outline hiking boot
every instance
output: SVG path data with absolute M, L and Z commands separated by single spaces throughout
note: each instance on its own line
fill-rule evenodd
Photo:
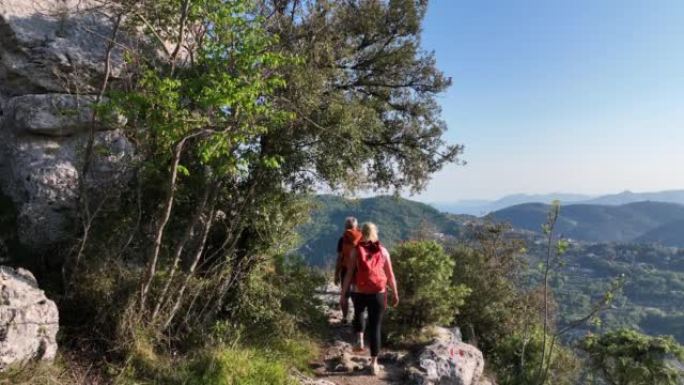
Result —
M 376 363 L 372 363 L 370 366 L 370 372 L 372 376 L 376 376 L 379 374 L 380 370 L 380 368 L 378 364 Z

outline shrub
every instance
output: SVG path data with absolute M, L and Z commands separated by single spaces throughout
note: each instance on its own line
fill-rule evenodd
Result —
M 452 323 L 459 308 L 471 291 L 463 285 L 453 285 L 452 278 L 454 262 L 438 243 L 431 241 L 414 241 L 405 243 L 396 248 L 392 255 L 392 262 L 399 289 L 401 299 L 398 308 L 389 313 L 390 329 L 403 337 L 414 334 L 427 325 L 448 325 Z
M 547 351 L 553 348 L 552 361 L 549 369 L 549 373 L 545 381 L 541 380 L 540 368 L 543 342 L 543 333 L 541 327 L 537 326 L 513 333 L 500 339 L 489 356 L 489 364 L 496 370 L 498 383 L 502 385 L 524 385 L 537 384 L 572 385 L 576 384 L 579 370 L 580 362 L 571 349 L 559 344 L 553 344 L 547 340 Z
M 684 348 L 671 337 L 660 336 L 656 337 L 647 336 L 636 331 L 627 329 L 621 329 L 601 335 L 590 335 L 583 340 L 580 346 L 589 356 L 589 361 L 596 373 L 600 373 L 608 383 L 618 385 L 637 385 L 642 384 L 665 385 L 674 385 L 681 384 L 684 374 L 681 368 L 684 363 Z
M 298 336 L 300 330 L 317 331 L 327 322 L 320 307 L 320 300 L 314 296 L 315 289 L 326 282 L 323 274 L 307 266 L 300 257 L 277 256 L 272 263 L 263 264 L 247 278 L 234 303 L 234 307 L 230 309 L 230 326 L 220 321 L 218 329 L 232 333 L 237 333 L 240 337 L 259 342 L 266 336 L 274 338 L 290 338 Z M 223 342 L 231 342 L 224 335 Z
M 524 270 L 525 265 L 522 258 L 524 242 L 509 236 L 509 227 L 497 224 L 487 224 L 468 228 L 469 242 L 455 244 L 447 249 L 454 262 L 453 283 L 465 285 L 473 291 L 466 300 L 461 312 L 456 317 L 456 322 L 462 329 L 464 338 L 471 343 L 476 344 L 485 354 L 489 354 L 502 339 L 524 328 L 528 324 L 539 319 L 543 299 L 531 292 L 526 292 L 519 286 L 519 277 Z

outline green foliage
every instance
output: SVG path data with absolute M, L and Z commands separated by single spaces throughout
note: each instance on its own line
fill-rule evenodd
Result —
M 187 22 L 203 30 L 201 44 L 197 43 L 191 65 L 168 68 L 164 66 L 152 66 L 140 61 L 140 78 L 135 89 L 124 93 L 112 93 L 112 107 L 126 114 L 130 122 L 137 126 L 136 134 L 140 143 L 148 146 L 147 150 L 164 158 L 170 156 L 175 146 L 184 138 L 196 136 L 198 141 L 193 146 L 199 164 L 211 166 L 218 175 L 244 176 L 254 162 L 264 162 L 271 168 L 279 166 L 278 158 L 260 156 L 259 137 L 267 131 L 266 123 L 272 120 L 277 122 L 286 121 L 290 115 L 287 111 L 274 108 L 269 97 L 285 85 L 284 79 L 277 75 L 277 68 L 291 59 L 285 53 L 277 53 L 270 49 L 277 41 L 277 37 L 269 34 L 262 28 L 263 18 L 249 16 L 248 1 L 195 0 L 188 3 Z M 184 166 L 181 173 L 189 174 L 188 167 Z
M 88 383 L 88 374 L 85 369 L 74 366 L 72 362 L 65 362 L 64 357 L 58 356 L 55 362 L 50 363 L 40 362 L 32 362 L 6 368 L 0 374 L 0 385 L 66 385 L 83 384 Z
M 84 230 L 65 268 L 65 300 L 74 311 L 63 329 L 75 337 L 86 330 L 101 349 L 128 363 L 124 378 L 174 384 L 172 351 L 199 362 L 187 371 L 201 374 L 201 382 L 231 376 L 239 381 L 279 381 L 280 369 L 263 365 L 256 356 L 270 349 L 258 343 L 283 344 L 282 349 L 298 356 L 299 348 L 282 341 L 297 337 L 302 329 L 314 330 L 321 316 L 310 293 L 321 280 L 298 261 L 273 258 L 292 248 L 293 231 L 307 216 L 306 195 L 323 184 L 339 190 L 423 188 L 432 173 L 456 159 L 462 147 L 449 145 L 441 138 L 446 128 L 434 97 L 450 84 L 435 65 L 434 56 L 419 49 L 420 26 L 426 5 L 418 1 L 356 2 L 321 1 L 304 7 L 300 1 L 269 2 L 242 0 L 146 0 L 135 2 L 114 2 L 112 14 L 120 14 L 127 41 L 115 48 L 125 50 L 126 66 L 106 94 L 108 102 L 97 108 L 102 120 L 119 112 L 127 117 L 125 133 L 136 145 L 135 178 L 117 199 L 101 199 L 84 191 L 80 204 Z M 229 372 L 244 360 L 256 362 L 255 372 Z M 226 345 L 255 352 L 223 353 Z M 455 307 L 465 291 L 461 288 L 452 300 Z M 209 346 L 215 353 L 199 355 Z
M 288 368 L 281 362 L 273 360 L 262 352 L 250 350 L 219 350 L 210 352 L 195 360 L 190 367 L 191 375 L 187 382 L 188 385 L 202 385 L 206 384 L 225 385 L 295 385 L 294 381 L 288 377 Z
M 518 330 L 507 336 L 502 336 L 501 340 L 497 342 L 489 356 L 489 364 L 495 368 L 497 375 L 497 381 L 502 385 L 526 385 L 538 383 L 538 369 L 541 363 L 543 339 L 543 331 L 538 327 Z M 550 369 L 550 376 L 545 383 L 551 385 L 575 385 L 578 376 L 581 363 L 572 350 L 561 345 L 556 345 L 552 347 L 550 342 L 547 342 L 546 351 L 553 349 L 554 360 Z
M 645 335 L 633 330 L 621 329 L 601 335 L 591 335 L 586 337 L 579 346 L 587 353 L 589 361 L 597 373 L 611 384 L 618 385 L 679 385 L 684 377 L 684 348 L 678 344 L 670 337 L 653 337 Z
M 560 270 L 560 275 L 551 279 L 559 307 L 559 324 L 563 325 L 580 318 L 589 311 L 598 298 L 599 294 L 610 290 L 613 277 L 624 276 L 624 288 L 615 294 L 611 308 L 597 316 L 601 324 L 585 325 L 572 335 L 573 339 L 579 337 L 587 331 L 601 332 L 622 328 L 631 328 L 655 335 L 662 334 L 673 335 L 680 343 L 684 342 L 684 330 L 678 321 L 684 317 L 684 270 L 681 265 L 684 260 L 684 251 L 655 245 L 627 244 L 584 244 L 571 242 L 563 258 L 565 263 Z M 543 247 L 530 242 L 528 257 L 531 264 L 537 263 L 545 251 Z M 526 286 L 536 286 L 541 279 L 540 273 L 533 271 L 525 273 Z
M 278 105 L 297 113 L 294 123 L 274 126 L 268 137 L 269 143 L 285 157 L 285 167 L 297 184 L 309 185 L 318 179 L 335 189 L 379 188 L 384 189 L 422 189 L 430 175 L 447 163 L 455 161 L 462 150 L 461 146 L 448 145 L 441 137 L 446 129 L 435 97 L 450 85 L 450 80 L 436 68 L 434 55 L 420 49 L 420 26 L 428 3 L 410 0 L 341 2 L 334 0 L 323 0 L 305 7 L 299 0 L 287 0 L 275 2 L 258 1 L 259 14 L 271 15 L 266 24 L 279 36 L 282 49 L 291 52 L 302 61 L 302 66 L 285 66 L 283 76 L 287 81 L 287 88 L 279 94 Z
M 263 346 L 247 346 L 235 344 L 231 346 L 223 345 L 210 346 L 181 357 L 172 358 L 166 355 L 158 355 L 151 351 L 139 353 L 117 378 L 116 384 L 121 385 L 163 385 L 225 384 L 230 385 L 268 385 L 275 384 L 292 385 L 296 384 L 289 375 L 291 368 L 296 367 L 302 370 L 306 370 L 306 364 L 318 354 L 311 341 L 305 338 L 272 340 L 266 335 L 262 341 Z
M 403 336 L 414 334 L 425 326 L 434 325 L 451 325 L 455 316 L 469 294 L 471 290 L 463 285 L 457 285 L 453 283 L 452 278 L 454 262 L 444 251 L 441 245 L 433 241 L 414 241 L 404 243 L 393 250 L 392 261 L 396 278 L 398 282 L 401 300 L 399 306 L 389 313 L 389 330 Z
M 317 288 L 325 283 L 325 276 L 309 267 L 299 258 L 278 256 L 273 264 L 263 265 L 249 276 L 240 291 L 241 295 L 232 302 L 230 326 L 220 322 L 218 330 L 223 330 L 223 336 L 217 335 L 222 341 L 236 337 L 259 343 L 266 335 L 269 341 L 285 338 L 293 338 L 299 336 L 299 330 L 305 330 L 312 333 L 321 329 L 326 322 L 320 309 L 321 303 L 313 294 Z
M 448 248 L 450 256 L 454 264 L 453 283 L 464 285 L 472 290 L 460 312 L 456 317 L 456 322 L 461 328 L 466 339 L 477 344 L 487 355 L 504 338 L 521 329 L 525 323 L 538 315 L 539 305 L 535 303 L 536 297 L 527 295 L 518 285 L 517 279 L 525 266 L 522 256 L 524 250 L 522 241 L 506 236 L 508 228 L 501 225 L 488 224 L 483 226 L 473 226 L 467 231 L 468 237 L 473 240 L 468 244 L 457 244 Z

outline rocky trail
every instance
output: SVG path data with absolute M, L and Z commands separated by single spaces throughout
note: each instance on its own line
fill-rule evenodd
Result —
M 354 339 L 351 323 L 342 324 L 342 313 L 337 304 L 340 288 L 330 285 L 320 292 L 319 297 L 323 300 L 326 314 L 331 331 L 330 336 L 322 348 L 320 358 L 311 364 L 317 379 L 309 379 L 302 377 L 299 381 L 304 385 L 371 385 L 404 384 L 405 372 L 404 358 L 408 356 L 407 352 L 383 348 L 379 357 L 380 373 L 375 376 L 371 375 L 369 368 L 370 358 L 368 347 L 362 352 L 354 352 L 352 343 Z
M 354 352 L 352 344 L 354 337 L 351 325 L 342 323 L 342 314 L 337 305 L 340 288 L 331 284 L 320 290 L 318 295 L 322 300 L 331 331 L 330 336 L 322 347 L 320 356 L 317 361 L 310 363 L 316 378 L 309 378 L 302 375 L 297 376 L 301 385 L 418 385 L 446 384 L 463 385 L 493 385 L 483 376 L 484 362 L 481 352 L 474 347 L 461 342 L 459 331 L 436 327 L 435 341 L 431 344 L 422 348 L 419 354 L 383 347 L 379 356 L 380 374 L 372 376 L 369 369 L 370 358 L 368 349 L 362 352 Z

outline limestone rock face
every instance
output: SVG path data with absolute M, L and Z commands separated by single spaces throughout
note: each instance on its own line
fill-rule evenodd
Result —
M 88 132 L 92 124 L 97 130 L 118 128 L 125 124 L 125 118 L 118 116 L 105 117 L 109 125 L 103 124 L 99 118 L 97 122 L 93 122 L 93 110 L 92 106 L 95 100 L 95 96 L 89 95 L 49 94 L 31 94 L 11 98 L 8 102 L 4 112 L 5 118 L 5 129 L 21 134 L 30 134 L 57 137 L 69 136 L 78 133 Z
M 7 369 L 9 365 L 25 363 L 29 361 L 54 359 L 57 349 L 56 336 L 59 326 L 58 310 L 54 302 L 48 299 L 39 287 L 33 275 L 27 270 L 0 266 L 0 371 Z
M 103 2 L 95 0 L 3 0 L 0 4 L 0 80 L 0 92 L 12 96 L 17 95 L 71 91 L 82 94 L 94 93 L 104 68 L 103 61 L 106 49 L 105 39 L 111 36 L 112 20 L 103 10 Z M 123 65 L 121 49 L 117 48 L 112 53 L 112 74 L 115 78 Z
M 87 134 L 60 138 L 26 135 L 14 135 L 6 133 L 0 149 L 7 161 L 0 166 L 0 178 L 5 194 L 11 198 L 18 207 L 18 234 L 21 242 L 32 249 L 40 250 L 67 237 L 72 230 L 79 187 L 79 173 L 82 168 L 87 139 Z M 118 131 L 104 131 L 95 133 L 93 159 L 86 183 L 88 188 L 102 190 L 119 185 L 128 174 L 128 167 L 134 150 L 132 144 Z
M 410 383 L 418 385 L 480 385 L 490 383 L 483 378 L 484 362 L 483 355 L 477 348 L 461 341 L 458 329 L 453 330 L 439 328 L 434 342 L 423 349 L 418 358 L 416 366 L 409 371 Z
M 126 122 L 121 116 L 105 116 L 93 121 L 93 105 L 103 77 L 105 52 L 112 29 L 112 20 L 99 0 L 0 0 L 0 191 L 12 201 L 18 214 L 17 227 L 19 241 L 31 250 L 41 251 L 73 234 L 80 184 L 90 193 L 104 192 L 111 195 L 116 193 L 116 187 L 123 184 L 130 175 L 130 164 L 135 149 L 121 128 Z M 111 80 L 116 81 L 123 64 L 121 49 L 117 45 L 111 56 Z M 93 157 L 86 178 L 82 177 L 86 149 L 91 129 L 94 133 Z

